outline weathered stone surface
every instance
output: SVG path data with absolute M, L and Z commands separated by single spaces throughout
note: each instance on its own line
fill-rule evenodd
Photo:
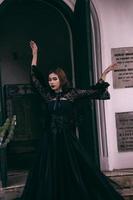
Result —
M 115 188 L 121 193 L 125 200 L 133 200 L 133 169 L 129 169 L 125 170 L 117 170 L 105 172 L 103 173 L 110 178 L 115 183 L 112 183 Z M 14 172 L 10 172 L 9 174 L 8 183 L 8 187 L 4 188 L 1 187 L 1 184 L 0 187 L 0 200 L 12 200 L 17 198 L 20 197 L 23 190 L 27 175 L 27 172 L 25 171 L 16 171 Z

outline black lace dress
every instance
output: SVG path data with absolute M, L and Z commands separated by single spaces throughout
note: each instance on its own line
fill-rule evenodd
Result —
M 109 94 L 107 91 L 108 83 L 102 81 L 98 83 L 94 86 L 87 90 L 80 90 L 71 88 L 65 91 L 59 93 L 55 93 L 48 90 L 43 84 L 42 78 L 38 71 L 37 67 L 32 67 L 32 81 L 34 86 L 41 95 L 47 105 L 48 109 L 47 124 L 44 131 L 43 137 L 41 140 L 41 144 L 33 167 L 28 176 L 26 184 L 23 193 L 21 197 L 22 200 L 121 200 L 123 199 L 114 189 L 110 184 L 107 177 L 104 176 L 100 171 L 95 168 L 86 154 L 86 153 L 75 134 L 75 120 L 74 113 L 75 105 L 75 100 L 80 98 L 101 99 L 109 99 Z

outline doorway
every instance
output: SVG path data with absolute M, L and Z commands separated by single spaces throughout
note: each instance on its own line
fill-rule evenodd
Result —
M 14 138 L 10 143 L 8 147 L 8 167 L 12 169 L 29 168 L 31 165 L 34 154 L 34 149 L 36 148 L 36 144 L 39 138 L 39 134 L 42 134 L 44 121 L 41 119 L 44 117 L 41 110 L 45 110 L 40 98 L 30 89 L 30 83 L 31 50 L 29 44 L 30 40 L 35 40 L 39 48 L 38 67 L 46 79 L 48 71 L 52 68 L 61 67 L 66 71 L 69 78 L 74 83 L 74 77 L 71 32 L 69 25 L 64 17 L 54 4 L 53 5 L 47 1 L 30 1 L 30 3 L 25 1 L 7 1 L 1 5 L 0 22 L 1 27 L 0 38 L 1 47 L 0 45 L 1 59 L 0 57 L 1 74 L 3 109 L 2 122 L 11 115 L 15 114 L 17 117 L 17 123 Z
M 77 0 L 74 13 L 62 0 L 59 1 L 55 0 L 45 0 L 39 1 L 35 0 L 29 1 L 24 0 L 20 1 L 12 0 L 13 1 L 7 0 L 1 4 L 0 21 L 1 28 L 0 39 L 1 44 L 0 51 L 2 52 L 0 61 L 1 71 L 2 93 L 2 99 L 4 103 L 2 105 L 3 114 L 2 115 L 4 121 L 7 116 L 6 98 L 4 88 L 18 87 L 22 85 L 28 85 L 30 82 L 29 78 L 31 61 L 31 51 L 29 45 L 30 40 L 35 40 L 39 47 L 39 67 L 44 77 L 47 78 L 47 73 L 50 69 L 58 66 L 64 69 L 67 73 L 68 77 L 75 86 L 88 88 L 86 87 L 93 83 L 92 75 L 93 71 L 92 67 L 91 42 L 91 31 L 89 1 Z M 84 107 L 79 107 L 79 111 L 84 118 L 80 122 L 79 134 L 79 138 L 84 147 L 85 147 L 88 154 L 92 159 L 94 163 L 99 166 L 98 142 L 95 109 L 95 105 L 83 101 Z M 26 148 L 26 140 L 22 142 L 23 132 L 20 140 Z M 26 102 L 25 105 L 27 106 L 28 99 L 26 99 L 21 102 Z M 21 148 L 18 142 L 15 148 Z M 18 101 L 20 104 L 20 100 L 16 99 L 12 103 Z M 34 108 L 34 100 L 32 105 L 28 105 Z M 21 118 L 23 112 L 19 111 Z M 83 111 L 87 114 L 83 116 L 82 111 Z M 19 110 L 19 105 L 15 109 Z M 11 163 L 16 163 L 12 159 Z M 21 124 L 23 120 L 19 120 Z M 31 146 L 34 143 L 30 143 Z M 88 48 L 90 52 L 88 53 Z

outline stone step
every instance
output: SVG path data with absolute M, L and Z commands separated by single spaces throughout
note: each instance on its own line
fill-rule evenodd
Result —
M 122 169 L 118 170 L 108 171 L 104 172 L 105 175 L 109 177 L 112 181 L 116 183 L 116 186 L 114 183 L 114 187 L 116 187 L 116 188 L 121 194 L 124 198 L 126 200 L 133 200 L 133 169 Z
M 12 200 L 16 198 L 19 198 L 20 197 L 24 187 L 27 175 L 27 172 L 25 171 L 11 171 L 13 172 L 9 172 L 8 177 L 8 186 L 4 188 L 1 187 L 0 190 L 0 200 Z
M 104 173 L 107 177 L 108 175 L 108 177 L 119 185 L 119 187 L 123 189 L 124 188 L 132 188 L 133 186 L 133 169 L 128 169 L 124 170 L 116 170 L 105 172 Z
M 133 200 L 133 169 L 129 169 L 125 170 L 119 170 L 107 171 L 103 173 L 107 176 L 117 184 L 113 184 L 116 189 L 121 193 L 125 200 Z M 8 173 L 8 186 L 5 188 L 0 187 L 0 200 L 11 200 L 20 197 L 23 190 L 27 175 L 27 171 L 13 171 Z

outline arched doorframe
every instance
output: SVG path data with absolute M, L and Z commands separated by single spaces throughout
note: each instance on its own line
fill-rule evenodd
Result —
M 96 82 L 100 76 L 102 72 L 102 59 L 101 44 L 101 40 L 100 25 L 98 16 L 97 11 L 92 1 L 90 1 L 91 18 L 92 30 L 92 35 L 93 43 L 92 47 L 93 61 L 94 75 L 93 73 L 94 79 L 95 83 Z M 101 170 L 108 170 L 109 166 L 108 161 L 108 154 L 107 139 L 106 126 L 105 111 L 104 102 L 102 101 L 96 101 L 95 105 L 96 107 L 96 114 L 97 126 L 99 145 L 99 150 L 100 164 Z
M 55 7 L 58 11 L 65 21 L 68 27 L 70 35 L 71 43 L 71 49 L 72 65 L 73 83 L 75 86 L 75 79 L 74 74 L 75 76 L 74 68 L 73 49 L 72 36 L 72 32 L 71 32 L 73 24 L 73 14 L 74 6 L 73 8 L 75 1 L 74 3 L 70 5 L 72 6 L 71 8 L 68 6 L 70 2 L 71 1 L 63 0 L 65 1 L 51 0 L 32 0 L 35 2 L 42 3 L 46 3 L 50 5 Z M 93 46 L 93 54 L 94 72 L 94 80 L 97 80 L 97 78 L 101 71 L 101 56 L 100 58 L 101 52 L 99 54 L 100 48 L 101 45 L 99 45 L 100 41 L 100 32 L 98 27 L 99 27 L 97 14 L 94 6 L 90 0 L 91 19 L 92 26 Z M 99 139 L 100 147 L 100 161 L 101 159 L 101 154 L 103 157 L 107 156 L 107 152 L 106 135 L 107 134 L 104 134 L 105 137 L 103 139 L 103 132 L 105 133 L 105 125 L 103 118 L 105 117 L 104 108 L 104 106 L 102 102 L 97 102 L 96 106 L 97 116 L 97 122 Z M 8 4 L 10 0 L 5 0 L 2 4 L 3 8 Z M 26 0 L 17 0 L 21 3 L 22 2 L 26 2 Z M 100 65 L 100 70 L 98 70 L 98 68 Z M 12 0 L 15 2 L 16 0 Z M 98 47 L 98 48 L 95 47 L 99 46 Z

